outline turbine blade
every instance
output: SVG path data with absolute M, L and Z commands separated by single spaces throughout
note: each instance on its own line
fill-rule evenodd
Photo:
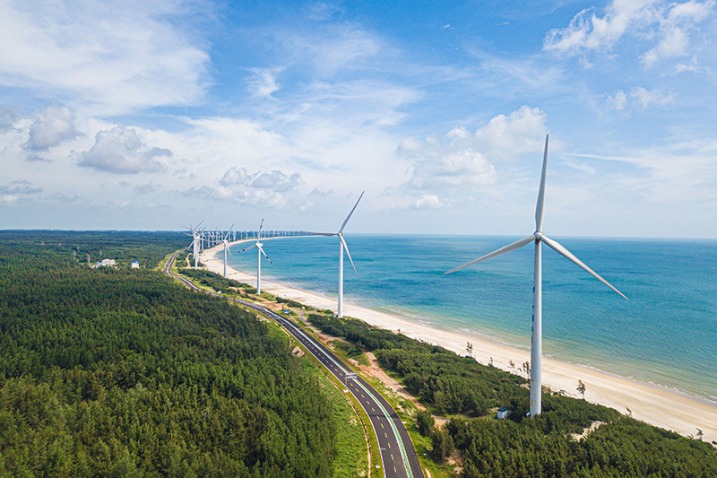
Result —
M 257 247 L 257 244 L 255 243 L 245 248 L 238 252 L 238 254 L 240 254 L 254 247 Z
M 261 233 L 263 226 L 264 219 L 262 218 L 258 232 L 257 236 L 257 240 L 259 240 L 261 236 Z
M 548 147 L 548 139 L 549 135 L 546 135 L 544 155 L 543 161 L 541 178 L 538 198 L 536 206 L 536 211 L 535 215 L 536 223 L 536 232 L 542 232 L 542 228 L 544 211 L 544 201 L 546 178 L 547 163 Z
M 346 252 L 348 258 L 356 274 L 357 274 L 357 271 L 351 256 L 346 242 L 342 234 L 337 235 L 340 239 L 343 248 Z
M 233 255 L 230 248 L 229 249 L 228 241 L 225 239 L 223 242 L 224 246 L 224 249 L 230 256 Z
M 530 235 L 485 255 L 448 271 L 443 274 L 445 275 L 450 274 L 475 264 L 512 251 L 520 248 L 534 241 L 536 236 Z
M 346 225 L 357 207 L 359 203 L 365 192 L 366 191 L 363 191 L 352 209 L 344 221 L 338 233 L 342 233 Z
M 234 226 L 234 222 L 226 233 L 223 240 L 226 241 L 228 238 Z
M 258 248 L 261 252 L 262 254 L 267 260 L 270 264 L 273 264 L 269 257 L 265 252 L 261 246 L 258 246 Z
M 622 297 L 627 300 L 629 299 L 621 292 L 579 259 L 566 248 L 556 241 L 549 238 L 543 235 L 542 237 L 542 241 L 554 250 L 583 269 Z

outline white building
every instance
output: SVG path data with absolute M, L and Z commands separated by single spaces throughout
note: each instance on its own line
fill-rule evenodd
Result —
M 96 262 L 96 263 L 93 267 L 93 268 L 106 267 L 116 267 L 116 261 L 112 259 L 104 259 L 104 260 Z

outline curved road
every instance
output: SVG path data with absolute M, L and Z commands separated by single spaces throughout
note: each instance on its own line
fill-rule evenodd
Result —
M 367 413 L 375 432 L 381 453 L 384 476 L 388 478 L 424 478 L 418 458 L 405 426 L 387 401 L 366 382 L 351 370 L 323 345 L 305 333 L 292 322 L 264 307 L 238 299 L 229 298 L 229 300 L 253 309 L 281 325 L 321 362 L 325 367 L 347 386 L 347 388 L 358 400 Z M 170 273 L 170 269 L 177 254 L 171 256 L 164 268 L 164 273 L 180 281 L 190 289 L 207 293 L 185 278 Z M 215 296 L 222 297 L 218 294 L 208 293 Z

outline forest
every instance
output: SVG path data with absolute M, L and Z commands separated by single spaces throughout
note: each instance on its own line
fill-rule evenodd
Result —
M 0 476 L 144 476 L 332 477 L 336 433 L 331 404 L 313 373 L 307 373 L 305 362 L 292 356 L 288 340 L 243 309 L 180 287 L 153 268 L 171 251 L 186 247 L 187 237 L 178 233 L 69 233 L 49 231 L 22 232 L 0 231 Z M 118 268 L 89 268 L 87 254 L 91 259 L 110 258 L 118 259 Z M 140 260 L 140 270 L 128 268 L 132 259 Z
M 415 417 L 417 430 L 432 439 L 432 458 L 438 462 L 457 457 L 461 476 L 466 478 L 489 477 L 704 477 L 717 477 L 717 451 L 709 443 L 687 438 L 638 421 L 615 410 L 546 390 L 543 394 L 543 414 L 528 419 L 529 399 L 526 379 L 438 347 L 349 318 L 339 319 L 322 314 L 310 314 L 309 321 L 324 332 L 345 339 L 361 349 L 374 352 L 383 368 L 402 381 L 407 390 L 427 406 L 430 412 L 418 412 Z M 509 419 L 497 420 L 495 411 L 504 405 L 510 408 Z M 435 427 L 433 414 L 451 417 L 443 428 Z M 584 438 L 575 438 L 591 425 L 599 425 Z

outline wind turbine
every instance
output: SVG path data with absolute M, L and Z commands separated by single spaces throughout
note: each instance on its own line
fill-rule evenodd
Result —
M 260 227 L 257 233 L 257 238 L 255 244 L 252 245 L 241 250 L 239 253 L 242 253 L 254 247 L 257 247 L 257 253 L 258 257 L 257 266 L 257 295 L 261 294 L 261 260 L 262 254 L 270 264 L 272 263 L 268 256 L 263 249 L 263 244 L 260 242 L 261 238 L 261 233 L 263 225 L 264 218 L 261 221 Z
M 193 236 L 193 240 L 187 248 L 187 250 L 191 247 L 194 260 L 194 269 L 198 269 L 199 255 L 201 248 L 201 233 L 197 230 L 203 221 L 195 227 L 190 226 L 191 234 Z
M 542 359 L 542 247 L 543 243 L 583 269 L 622 297 L 627 299 L 627 297 L 584 263 L 558 242 L 545 236 L 542 231 L 548 147 L 548 135 L 546 135 L 545 146 L 540 185 L 535 214 L 536 226 L 535 232 L 530 235 L 449 271 L 445 274 L 452 273 L 472 265 L 518 249 L 532 242 L 535 244 L 534 265 L 533 309 L 531 347 L 530 390 L 530 416 L 541 414 Z
M 228 240 L 229 236 L 232 231 L 234 224 L 233 223 L 231 227 L 230 228 L 226 233 L 222 241 L 223 242 L 224 250 L 224 273 L 223 275 L 225 279 L 227 276 L 227 258 L 228 254 L 231 255 L 231 251 L 229 249 L 228 244 Z
M 345 219 L 338 232 L 334 233 L 315 233 L 316 235 L 327 236 L 338 236 L 339 240 L 339 269 L 338 292 L 338 301 L 337 314 L 338 318 L 342 318 L 343 306 L 343 288 L 344 266 L 344 250 L 355 272 L 357 272 L 353 262 L 346 242 L 343 235 L 343 232 L 347 224 L 363 196 L 366 191 L 363 191 L 348 215 Z

